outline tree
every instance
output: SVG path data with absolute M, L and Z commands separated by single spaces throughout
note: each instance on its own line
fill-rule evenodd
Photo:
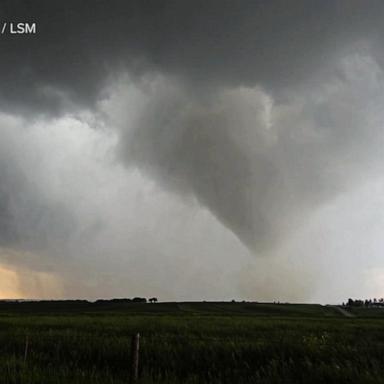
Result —
M 150 303 L 155 303 L 159 300 L 155 297 L 151 298 L 149 300 Z

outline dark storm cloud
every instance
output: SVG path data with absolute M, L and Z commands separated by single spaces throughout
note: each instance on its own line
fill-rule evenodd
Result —
M 184 81 L 198 87 L 252 85 L 258 83 L 268 88 L 281 88 L 315 75 L 317 69 L 325 70 L 331 58 L 348 49 L 351 41 L 371 37 L 378 38 L 384 5 L 381 1 L 296 1 L 288 3 L 284 1 L 101 1 L 3 1 L 0 7 L 0 21 L 17 22 L 36 22 L 38 31 L 36 35 L 2 36 L 0 41 L 1 59 L 1 104 L 3 109 L 22 108 L 56 113 L 78 105 L 92 106 L 107 81 L 121 71 L 127 69 L 138 77 L 150 70 L 180 76 Z
M 372 97 L 370 89 L 345 105 L 339 101 L 357 89 L 364 90 L 365 84 L 356 82 L 337 63 L 345 57 L 363 49 L 380 65 L 384 3 L 379 1 L 136 1 L 4 1 L 0 7 L 0 22 L 36 22 L 38 34 L 14 36 L 9 34 L 0 35 L 0 108 L 8 113 L 62 115 L 77 109 L 98 110 L 101 101 L 110 99 L 109 86 L 118 83 L 126 73 L 144 101 L 135 118 L 122 119 L 118 128 L 120 153 L 124 163 L 138 168 L 163 187 L 182 196 L 192 196 L 253 250 L 272 244 L 279 225 L 289 226 L 292 212 L 306 212 L 340 191 L 352 177 L 350 169 L 356 169 L 355 160 L 350 161 L 351 150 L 365 142 L 358 157 L 360 164 L 364 164 L 366 150 L 372 142 L 360 131 L 366 120 L 361 106 L 365 96 Z M 47 234 L 55 228 L 66 233 L 66 218 L 61 219 L 61 209 L 45 207 L 26 183 L 15 188 L 32 197 L 21 197 L 19 201 L 32 206 L 19 216 L 15 215 L 20 204 L 12 205 L 13 180 L 20 181 L 20 170 L 14 165 L 7 171 L 1 170 L 6 164 L 6 158 L 0 165 L 2 232 L 1 239 L 12 239 L 25 217 L 54 217 L 41 222 Z M 344 174 L 332 168 L 341 160 L 347 159 Z M 341 86 L 334 93 L 322 88 L 324 84 Z M 262 116 L 272 114 L 274 122 L 269 122 Z M 268 105 L 276 103 L 274 112 L 268 112 Z M 362 72 L 371 70 L 370 63 Z M 350 138 L 344 140 L 347 131 Z

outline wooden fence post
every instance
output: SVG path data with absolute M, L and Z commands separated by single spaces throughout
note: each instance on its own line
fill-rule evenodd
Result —
M 24 358 L 24 364 L 25 364 L 27 359 L 28 353 L 29 342 L 29 338 L 27 334 L 26 336 L 25 343 Z
M 138 379 L 139 356 L 139 351 L 140 335 L 141 334 L 137 333 L 132 336 L 131 345 L 131 371 L 130 382 L 132 383 L 136 383 Z

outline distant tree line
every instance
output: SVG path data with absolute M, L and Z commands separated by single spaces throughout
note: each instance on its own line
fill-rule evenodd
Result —
M 148 300 L 150 303 L 155 303 L 159 300 L 155 297 L 150 298 L 147 300 L 146 298 L 139 297 L 138 297 L 131 298 L 124 298 L 104 299 L 99 299 L 95 301 L 96 305 L 98 303 L 147 303 Z
M 93 302 L 86 300 L 33 300 L 11 299 L 0 299 L 0 303 L 25 303 L 25 304 L 37 302 L 43 304 L 51 304 L 58 303 L 63 304 L 61 303 L 76 305 L 83 304 L 87 304 L 91 305 L 95 304 L 122 303 L 145 303 L 149 302 L 151 303 L 155 303 L 159 300 L 155 297 L 147 299 L 142 297 L 135 297 L 133 298 L 123 298 L 103 299 L 99 299 Z
M 347 302 L 342 304 L 345 306 L 354 307 L 384 307 L 384 298 L 380 298 L 366 299 L 365 300 L 359 299 L 354 300 L 354 299 L 349 298 Z
M 139 297 L 138 297 L 131 298 L 123 298 L 105 299 L 99 299 L 95 301 L 96 305 L 98 303 L 146 303 L 147 301 L 147 299 L 145 298 Z

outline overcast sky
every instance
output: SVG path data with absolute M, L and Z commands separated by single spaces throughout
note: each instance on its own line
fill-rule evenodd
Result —
M 384 1 L 374 0 L 169 1 L 76 0 L 7 0 L 0 4 L 0 155 L 0 298 L 78 298 L 156 296 L 161 300 L 198 300 L 245 299 L 337 303 L 352 297 L 384 297 L 384 30 Z M 18 23 L 35 23 L 36 33 L 14 34 Z

